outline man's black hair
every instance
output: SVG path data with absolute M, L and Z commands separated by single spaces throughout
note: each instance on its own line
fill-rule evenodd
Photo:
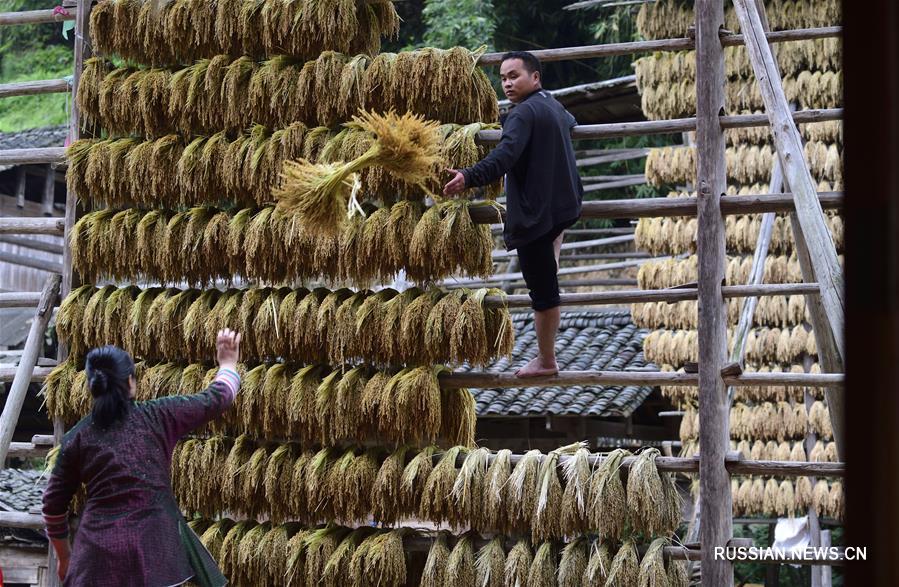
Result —
M 530 73 L 537 72 L 542 80 L 542 66 L 540 60 L 531 53 L 524 51 L 512 51 L 504 54 L 502 57 L 503 62 L 510 59 L 521 59 L 525 69 Z

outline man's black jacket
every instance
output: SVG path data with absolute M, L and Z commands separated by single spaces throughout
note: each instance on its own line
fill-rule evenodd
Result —
M 511 250 L 528 243 L 561 226 L 567 227 L 574 223 L 580 215 L 583 188 L 577 171 L 570 133 L 576 122 L 573 116 L 545 90 L 537 90 L 515 106 L 502 122 L 503 131 L 501 142 L 480 162 L 462 171 L 466 187 L 484 186 L 506 175 L 505 189 L 507 193 L 504 238 L 507 249 Z

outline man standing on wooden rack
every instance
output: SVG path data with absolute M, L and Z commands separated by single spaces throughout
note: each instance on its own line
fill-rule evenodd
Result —
M 522 378 L 558 373 L 554 345 L 560 321 L 560 301 L 557 271 L 563 231 L 577 221 L 580 215 L 583 189 L 576 166 L 570 131 L 576 124 L 574 117 L 541 86 L 541 63 L 531 53 L 516 51 L 503 55 L 500 73 L 504 93 L 515 106 L 501 121 L 503 129 L 501 142 L 483 160 L 465 170 L 447 170 L 455 176 L 444 187 L 444 195 L 454 195 L 467 188 L 483 186 L 496 181 L 505 175 L 506 205 L 504 239 L 507 250 L 517 249 L 521 270 L 529 291 L 535 316 L 539 355 L 515 373 Z

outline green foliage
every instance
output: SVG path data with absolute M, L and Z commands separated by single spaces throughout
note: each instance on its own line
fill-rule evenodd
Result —
M 69 41 L 62 39 L 60 23 L 50 24 L 0 27 L 0 83 L 53 79 L 71 75 L 74 61 L 71 33 Z M 47 94 L 43 95 L 13 97 L 0 100 L 0 132 L 11 132 L 51 125 L 63 124 L 67 121 L 66 94 Z M 3 0 L 0 4 L 0 12 L 45 9 L 49 6 L 45 0 Z
M 493 0 L 426 0 L 422 15 L 426 29 L 423 36 L 423 43 L 428 46 L 443 48 L 462 46 L 474 49 L 484 44 L 492 51 L 494 34 L 496 27 Z
M 599 44 L 621 43 L 641 40 L 636 24 L 636 15 L 640 5 L 627 5 L 608 8 L 600 6 L 597 20 L 591 25 L 594 43 Z M 600 79 L 610 79 L 633 74 L 631 54 L 601 60 L 597 68 L 601 75 Z

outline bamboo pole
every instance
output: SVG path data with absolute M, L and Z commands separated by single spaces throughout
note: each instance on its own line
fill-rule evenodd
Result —
M 34 148 L 10 149 L 0 150 L 0 165 L 8 165 L 6 166 L 33 164 L 65 163 L 65 147 L 46 147 L 44 148 Z
M 579 241 L 573 241 L 561 244 L 561 250 L 566 251 L 627 243 L 634 241 L 634 234 L 625 235 L 609 237 L 598 239 Z M 492 253 L 492 259 L 503 259 L 517 256 L 517 250 L 509 251 L 498 250 Z
M 700 376 L 695 373 L 651 371 L 562 371 L 555 375 L 521 378 L 511 373 L 469 372 L 441 373 L 439 380 L 442 388 L 447 389 L 474 388 L 489 389 L 533 387 L 564 387 L 590 385 L 603 386 L 631 385 L 652 386 L 699 386 Z M 771 373 L 750 373 L 722 376 L 719 369 L 718 378 L 728 385 L 741 386 L 794 386 L 823 387 L 843 385 L 845 377 L 841 374 Z M 708 421 L 703 421 L 704 427 Z
M 31 249 L 55 254 L 59 255 L 63 254 L 63 246 L 55 242 L 51 242 L 14 236 L 0 236 L 0 243 L 4 243 L 12 245 Z
M 699 44 L 690 38 L 667 39 L 596 45 L 529 51 L 541 61 L 547 62 L 627 55 L 637 53 L 663 51 L 681 51 L 693 49 Z M 783 42 L 833 37 L 842 35 L 842 27 L 823 27 L 772 32 L 766 35 L 768 42 Z M 734 46 L 744 44 L 743 34 L 723 34 L 715 42 L 725 46 Z M 479 58 L 478 66 L 500 65 L 503 52 L 494 53 L 486 53 Z
M 38 307 L 27 338 L 22 356 L 16 370 L 12 385 L 7 396 L 0 420 L 0 463 L 5 461 L 26 395 L 29 386 L 33 378 L 35 368 L 43 341 L 43 337 L 52 314 L 52 310 L 58 298 L 61 279 L 60 275 L 51 275 L 46 280 Z
M 43 382 L 52 370 L 52 368 L 42 367 L 35 367 L 31 378 L 31 382 L 38 383 Z M 15 377 L 16 369 L 14 368 L 0 368 L 0 383 L 9 383 L 13 381 Z
M 28 255 L 22 255 L 0 251 L 0 262 L 8 263 L 31 268 L 54 273 L 60 273 L 62 269 L 62 265 L 60 263 L 38 258 Z
M 58 93 L 66 93 L 69 89 L 69 85 L 67 80 L 63 79 L 46 80 L 19 82 L 4 84 L 0 84 L 0 98 L 31 95 Z

